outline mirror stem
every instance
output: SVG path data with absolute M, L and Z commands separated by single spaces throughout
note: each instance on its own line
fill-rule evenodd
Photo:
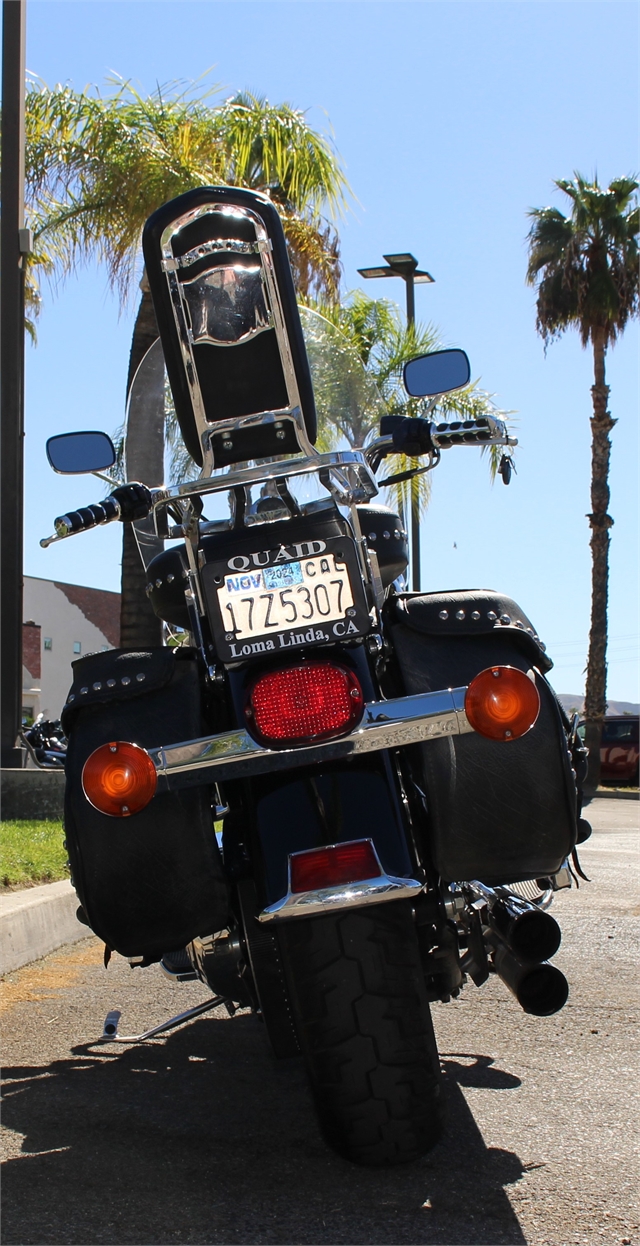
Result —
M 93 471 L 92 474 L 109 485 L 111 487 L 118 487 L 122 482 L 107 474 L 99 471 Z

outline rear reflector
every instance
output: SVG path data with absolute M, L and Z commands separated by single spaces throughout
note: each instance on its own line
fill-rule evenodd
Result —
M 290 855 L 290 889 L 292 893 L 300 893 L 353 883 L 368 879 L 381 877 L 383 873 L 371 840 L 359 840 L 311 850 Z
M 540 698 L 534 680 L 521 670 L 507 666 L 496 666 L 484 670 L 473 679 L 468 687 L 465 698 L 465 712 L 470 725 L 480 734 L 491 739 L 504 741 L 519 739 L 536 723 L 540 707 Z
M 82 774 L 82 785 L 88 801 L 100 812 L 109 816 L 126 817 L 139 812 L 150 802 L 156 792 L 157 776 L 155 767 L 148 753 L 141 747 L 129 742 L 114 741 L 101 746 L 90 755 L 84 766 Z
M 262 742 L 273 744 L 326 739 L 348 732 L 359 722 L 362 715 L 364 700 L 359 682 L 350 669 L 327 662 L 311 662 L 286 668 L 261 675 L 252 687 L 245 712 L 250 729 Z

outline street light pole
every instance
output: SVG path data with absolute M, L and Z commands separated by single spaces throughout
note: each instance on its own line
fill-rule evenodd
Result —
M 2 206 L 2 225 L 0 243 L 0 526 L 3 535 L 0 571 L 0 658 L 2 693 L 1 720 L 1 765 L 14 768 L 22 766 L 22 750 L 16 746 L 21 723 L 22 679 L 23 507 L 24 375 L 24 282 L 23 253 L 29 249 L 24 223 L 24 109 L 26 0 L 3 0 L 2 95 L 2 122 L 0 195 Z
M 406 294 L 406 314 L 407 324 L 411 329 L 415 324 L 415 296 L 414 292 L 415 276 L 413 271 L 404 277 Z
M 433 283 L 434 279 L 429 273 L 418 268 L 418 262 L 411 253 L 398 253 L 382 257 L 388 262 L 386 267 L 365 268 L 357 271 L 365 278 L 400 277 L 404 280 L 406 293 L 406 315 L 408 329 L 415 327 L 415 295 L 414 288 L 416 283 Z M 411 580 L 413 592 L 420 592 L 420 511 L 418 495 L 411 492 Z

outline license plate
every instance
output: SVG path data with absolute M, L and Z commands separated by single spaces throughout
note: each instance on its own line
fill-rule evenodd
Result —
M 203 570 L 203 580 L 219 658 L 230 660 L 307 645 L 334 643 L 363 634 L 370 625 L 353 543 L 346 538 L 332 538 L 327 541 L 311 541 L 277 549 L 232 557 L 225 563 L 207 564 Z

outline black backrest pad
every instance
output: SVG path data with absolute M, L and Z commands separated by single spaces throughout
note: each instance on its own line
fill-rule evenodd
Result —
M 314 442 L 316 435 L 316 416 L 311 379 L 282 225 L 276 209 L 266 196 L 246 190 L 225 186 L 194 189 L 164 205 L 147 220 L 143 235 L 144 258 L 177 415 L 188 451 L 199 465 L 203 462 L 184 365 L 180 350 L 168 283 L 161 265 L 161 234 L 173 221 L 192 210 L 207 205 L 246 208 L 260 216 L 267 230 L 299 395 L 308 436 Z M 250 340 L 235 345 L 219 346 L 207 342 L 194 345 L 193 354 L 208 421 L 213 421 L 285 407 L 288 403 L 280 352 L 274 329 L 268 329 Z M 248 243 L 255 240 L 255 230 L 249 219 L 211 211 L 188 225 L 174 241 L 174 254 L 183 255 L 206 241 L 227 237 Z M 226 260 L 241 267 L 248 262 L 242 255 L 227 255 Z M 277 442 L 268 452 L 285 452 L 296 447 Z M 244 458 L 261 456 L 249 455 L 243 438 L 239 455 Z M 258 256 L 250 258 L 253 264 L 259 263 Z M 189 278 L 198 268 L 189 270 Z M 241 461 L 232 457 L 225 461 Z
M 531 636 L 508 625 L 480 634 L 455 634 L 455 608 L 460 609 L 458 593 L 439 594 L 438 610 L 450 610 L 440 635 L 408 627 L 406 610 L 397 608 L 392 633 L 395 651 L 407 694 L 468 685 L 475 675 L 491 665 L 510 665 L 525 671 L 537 666 L 536 681 L 542 702 L 537 724 L 521 739 L 504 743 L 492 741 L 474 733 L 421 744 L 416 751 L 428 801 L 431 853 L 437 870 L 447 881 L 479 878 L 489 886 L 543 876 L 557 870 L 574 845 L 576 834 L 576 800 L 568 749 L 556 697 L 541 673 Z M 426 612 L 431 594 L 412 600 Z
M 127 740 L 145 747 L 195 738 L 208 732 L 201 713 L 200 679 L 193 651 L 160 649 L 137 653 L 114 651 L 87 656 L 74 663 L 74 684 L 63 715 L 70 742 L 66 766 L 65 831 L 74 882 L 93 931 L 111 947 L 124 955 L 157 958 L 164 952 L 182 947 L 193 937 L 225 927 L 228 899 L 214 830 L 210 788 L 196 788 L 156 796 L 142 812 L 125 818 L 103 816 L 84 797 L 80 776 L 86 759 L 98 746 L 113 740 Z

